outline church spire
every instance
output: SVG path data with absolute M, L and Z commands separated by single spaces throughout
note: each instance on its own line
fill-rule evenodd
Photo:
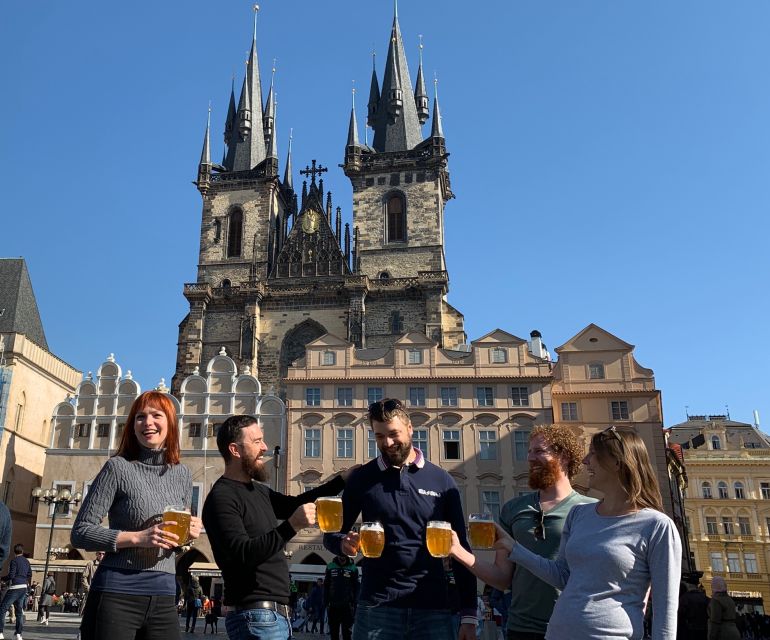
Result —
M 356 147 L 360 146 L 358 134 L 355 106 L 355 86 L 352 90 L 352 105 L 349 126 L 347 142 L 347 147 Z
M 396 5 L 394 9 L 394 16 L 386 65 L 383 80 L 382 88 L 375 118 L 373 147 L 378 151 L 400 151 L 411 150 L 422 141 L 420 126 L 400 29 Z
M 438 83 L 437 78 L 434 78 L 434 96 L 433 115 L 431 137 L 436 138 L 444 138 L 443 128 L 439 106 L 438 91 L 437 87 Z
M 231 85 L 231 91 L 224 133 L 224 141 L 226 146 L 222 163 L 227 169 L 231 169 L 231 150 L 234 151 L 235 146 L 237 139 L 237 112 L 236 108 L 234 87 L 235 77 L 233 74 Z
M 423 63 L 422 54 L 423 48 L 422 39 L 422 35 L 419 35 L 419 64 L 415 89 L 415 103 L 420 124 L 423 125 L 427 120 L 429 116 L 429 106 L 428 97 L 423 76 Z
M 275 65 L 276 61 L 274 58 L 273 63 L 271 81 L 264 112 L 263 119 L 264 136 L 268 149 L 271 149 L 273 136 L 275 129 L 275 115 L 276 105 L 274 91 L 274 84 L 276 68 Z
M 272 113 L 271 120 L 271 128 L 272 130 L 269 139 L 267 157 L 275 160 L 275 170 L 277 176 L 278 170 L 277 130 L 277 95 L 273 94 L 272 86 L 268 98 L 270 101 L 271 107 L 270 112 Z
M 376 55 L 374 51 L 372 53 L 372 60 L 373 64 L 369 98 L 367 108 L 368 108 L 366 125 L 374 129 L 375 126 L 376 116 L 380 99 L 380 92 L 378 80 L 376 72 Z
M 210 133 L 211 107 L 209 103 L 206 128 L 204 138 L 198 172 L 198 178 L 196 183 L 201 193 L 205 196 L 209 186 L 212 167 L 210 153 Z
M 288 151 L 286 161 L 283 182 L 285 187 L 293 191 L 292 162 L 292 151 L 293 129 L 290 129 L 289 143 L 288 147 Z
M 254 5 L 254 30 L 251 49 L 246 68 L 246 72 L 239 107 L 239 139 L 236 145 L 233 164 L 233 171 L 244 171 L 251 170 L 265 159 L 266 151 L 263 126 L 259 126 L 262 112 L 261 84 L 256 43 L 256 30 L 258 5 Z

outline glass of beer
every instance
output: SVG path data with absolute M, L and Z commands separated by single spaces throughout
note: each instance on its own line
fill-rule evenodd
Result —
M 469 541 L 472 548 L 481 549 L 492 549 L 495 541 L 495 528 L 493 516 L 488 513 L 476 513 L 469 515 L 468 522 L 468 527 Z
M 164 507 L 163 518 L 163 522 L 172 521 L 177 524 L 167 524 L 163 525 L 163 529 L 178 536 L 176 543 L 179 546 L 186 544 L 189 538 L 190 521 L 191 517 L 190 509 L 181 505 L 168 505 Z
M 380 557 L 384 548 L 385 538 L 383 525 L 379 522 L 364 522 L 359 529 L 359 545 L 361 553 L 368 558 L 376 558 Z
M 451 523 L 444 521 L 429 521 L 427 526 L 426 535 L 426 542 L 429 553 L 434 557 L 448 557 L 451 546 L 452 538 L 451 534 L 452 532 Z
M 324 533 L 335 533 L 340 531 L 342 527 L 342 499 L 339 497 L 322 497 L 317 499 L 315 503 L 317 520 L 320 530 Z

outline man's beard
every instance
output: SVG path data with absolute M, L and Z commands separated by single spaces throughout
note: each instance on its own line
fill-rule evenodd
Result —
M 385 462 L 392 466 L 402 466 L 406 461 L 409 456 L 412 449 L 412 442 L 411 439 L 406 443 L 397 443 L 386 449 L 380 449 L 381 454 Z
M 560 464 L 559 460 L 554 458 L 546 461 L 542 464 L 538 463 L 530 463 L 528 481 L 530 488 L 537 490 L 542 490 L 554 486 L 559 478 L 560 474 Z
M 243 471 L 253 480 L 260 482 L 266 482 L 269 478 L 269 470 L 264 463 L 260 462 L 261 458 L 262 457 L 251 460 L 241 457 L 241 466 Z

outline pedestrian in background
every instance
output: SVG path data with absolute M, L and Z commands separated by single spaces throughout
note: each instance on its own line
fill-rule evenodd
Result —
M 199 615 L 202 605 L 203 591 L 196 576 L 191 576 L 189 582 L 186 592 L 185 598 L 186 606 L 186 613 L 185 632 L 189 632 L 194 633 L 197 619 Z
M 351 632 L 355 611 L 359 585 L 359 573 L 357 567 L 350 557 L 343 555 L 334 558 L 327 566 L 324 581 L 324 606 L 327 612 L 329 631 L 332 640 L 339 640 L 341 630 L 343 640 L 351 640 Z
M 15 556 L 9 564 L 9 572 L 5 578 L 9 583 L 8 588 L 0 604 L 0 640 L 2 640 L 6 614 L 10 607 L 14 607 L 15 619 L 15 628 L 16 640 L 21 640 L 24 621 L 23 606 L 32 577 L 31 565 L 24 555 L 24 548 L 22 544 L 15 544 L 14 549 Z
M 708 640 L 741 640 L 741 634 L 737 625 L 737 614 L 735 602 L 728 594 L 726 582 L 723 577 L 717 576 L 712 578 L 712 596 L 708 606 Z
M 138 396 L 131 406 L 116 454 L 107 461 L 92 484 L 73 525 L 71 539 L 74 547 L 107 552 L 93 575 L 80 629 L 82 640 L 133 640 L 136 636 L 148 640 L 171 640 L 181 637 L 178 618 L 176 614 L 175 550 L 186 541 L 164 528 L 173 525 L 174 521 L 162 522 L 162 515 L 167 505 L 191 505 L 192 481 L 189 469 L 180 463 L 179 430 L 174 402 L 170 395 L 157 391 L 148 391 Z M 189 537 L 198 538 L 202 527 L 201 520 L 193 515 L 190 520 Z M 108 527 L 101 525 L 106 516 Z
M 100 551 L 95 554 L 94 559 L 87 564 L 82 575 L 82 586 L 83 592 L 80 603 L 79 610 L 79 614 L 82 616 L 88 594 L 90 590 L 91 581 L 102 559 L 104 558 L 105 552 Z

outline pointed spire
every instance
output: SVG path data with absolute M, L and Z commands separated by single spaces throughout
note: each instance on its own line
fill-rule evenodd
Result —
M 263 117 L 263 127 L 265 140 L 269 149 L 272 144 L 272 139 L 275 127 L 274 126 L 276 105 L 274 91 L 274 82 L 276 69 L 275 65 L 276 61 L 274 58 L 273 63 L 270 87 L 265 106 Z
M 231 91 L 224 133 L 224 141 L 226 146 L 222 163 L 227 168 L 231 168 L 230 163 L 231 157 L 231 150 L 234 150 L 237 139 L 237 114 L 234 89 L 235 85 L 235 75 L 233 74 L 231 85 Z
M 289 143 L 288 147 L 288 151 L 286 160 L 284 176 L 283 181 L 285 187 L 293 191 L 292 162 L 292 151 L 293 129 L 290 129 Z
M 304 209 L 305 201 L 306 203 L 308 193 L 307 182 L 306 180 L 303 180 L 301 199 L 301 205 Z
M 437 77 L 434 77 L 434 96 L 433 115 L 431 137 L 436 138 L 444 138 L 443 128 L 439 106 L 438 91 L 437 87 L 438 83 Z
M 376 115 L 380 99 L 380 91 L 376 71 L 376 54 L 373 50 L 372 55 L 373 64 L 369 98 L 367 106 L 367 126 L 374 128 L 376 119 Z
M 257 14 L 259 6 L 254 4 L 254 32 L 244 80 L 244 85 L 239 106 L 239 127 L 241 135 L 234 154 L 233 170 L 238 171 L 251 170 L 266 158 L 266 150 L 263 126 L 259 126 L 262 113 L 261 83 L 256 43 L 256 34 Z M 245 110 L 241 112 L 241 105 L 248 105 L 248 126 L 245 126 Z
M 331 191 L 327 191 L 326 208 L 326 215 L 331 224 L 333 207 L 332 206 L 332 198 Z
M 278 171 L 278 160 L 277 137 L 277 96 L 272 91 L 272 87 L 269 95 L 273 96 L 272 101 L 272 121 L 271 126 L 272 130 L 269 139 L 269 149 L 266 157 L 275 159 L 276 175 Z
M 350 268 L 351 249 L 351 245 L 350 224 L 346 222 L 345 227 L 344 247 L 345 259 Z
M 419 35 L 419 64 L 417 78 L 415 88 L 415 102 L 420 125 L 423 125 L 427 120 L 429 116 L 429 101 L 423 77 L 423 58 L 422 54 L 423 50 L 422 35 Z
M 207 122 L 200 162 L 201 165 L 211 165 L 210 150 L 210 132 L 211 110 L 211 104 L 209 103 Z
M 198 170 L 198 175 L 196 183 L 201 194 L 205 196 L 208 190 L 210 184 L 211 172 L 212 167 L 210 153 L 210 132 L 211 110 L 211 105 L 209 104 L 206 127 L 201 155 Z
M 374 120 L 374 133 L 373 148 L 378 151 L 400 151 L 411 150 L 422 141 L 420 126 L 398 19 L 397 5 L 394 9 L 394 16 L 387 59 L 380 96 Z
M 341 207 L 338 206 L 336 210 L 335 232 L 335 236 L 337 240 L 338 244 L 341 240 Z
M 352 104 L 347 141 L 347 147 L 359 147 L 360 145 L 359 141 L 355 108 L 355 87 L 352 88 Z

